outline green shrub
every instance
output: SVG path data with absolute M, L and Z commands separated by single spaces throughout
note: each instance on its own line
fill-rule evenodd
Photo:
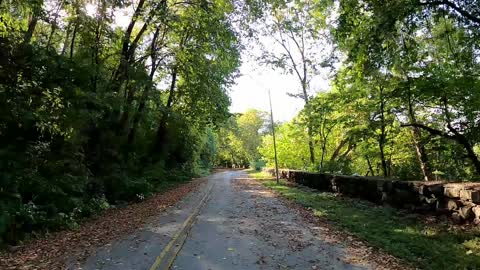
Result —
M 144 173 L 144 177 L 148 180 L 148 182 L 155 186 L 166 180 L 166 174 L 165 167 L 163 162 L 158 162 L 154 164 L 147 167 Z
M 150 183 L 148 181 L 146 177 L 129 177 L 126 173 L 122 172 L 114 175 L 109 176 L 103 179 L 105 188 L 105 195 L 109 202 L 114 203 L 121 201 L 127 201 L 138 200 L 138 196 L 143 196 L 145 197 L 151 194 L 155 187 Z
M 249 167 L 254 170 L 259 171 L 266 166 L 266 162 L 265 161 L 260 159 L 261 160 L 257 160 L 253 162 L 250 162 L 250 163 Z
M 73 212 L 74 216 L 78 219 L 95 215 L 111 207 L 104 195 L 101 197 L 94 197 L 89 199 L 87 198 L 80 207 L 75 208 Z

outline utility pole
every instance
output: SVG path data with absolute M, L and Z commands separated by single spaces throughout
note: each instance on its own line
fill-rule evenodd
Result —
M 269 100 L 270 108 L 270 112 L 271 124 L 273 140 L 274 151 L 275 167 L 276 175 L 276 179 L 277 185 L 279 182 L 279 176 L 278 163 L 276 145 L 275 128 L 274 123 L 273 112 L 271 98 L 270 90 L 268 90 Z

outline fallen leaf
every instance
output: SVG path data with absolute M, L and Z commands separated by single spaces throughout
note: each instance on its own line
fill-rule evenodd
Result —
M 0 253 L 0 269 L 14 269 L 18 270 L 43 269 L 55 270 L 65 269 L 66 261 L 75 258 L 80 261 L 82 261 L 95 252 L 94 248 L 104 246 L 115 240 L 130 234 L 142 227 L 154 216 L 158 216 L 160 212 L 179 201 L 189 193 L 198 188 L 200 184 L 204 183 L 205 179 L 201 179 L 185 183 L 161 193 L 159 193 L 148 199 L 138 203 L 130 204 L 124 207 L 117 207 L 109 209 L 97 217 L 87 220 L 76 230 L 56 232 L 45 236 L 45 237 L 33 240 L 17 248 L 12 252 Z M 162 206 L 162 210 L 158 210 L 159 205 Z

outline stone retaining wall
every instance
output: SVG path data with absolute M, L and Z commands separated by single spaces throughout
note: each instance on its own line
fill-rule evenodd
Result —
M 466 222 L 472 222 L 476 224 L 480 224 L 480 183 L 448 183 L 440 181 L 404 181 L 375 177 L 350 176 L 308 172 L 295 170 L 288 170 L 282 169 L 280 172 L 281 177 L 289 181 L 322 191 L 339 193 L 347 196 L 365 199 L 377 203 L 386 203 L 394 207 L 408 209 L 421 212 L 435 212 L 451 216 L 454 221 L 459 223 Z M 274 170 L 268 170 L 268 172 L 274 175 Z

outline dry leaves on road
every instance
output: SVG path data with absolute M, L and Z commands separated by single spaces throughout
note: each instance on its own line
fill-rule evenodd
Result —
M 378 249 L 368 246 L 368 244 L 347 232 L 335 228 L 326 220 L 314 215 L 312 211 L 293 201 L 286 199 L 276 192 L 261 185 L 257 180 L 249 178 L 243 178 L 238 183 L 245 186 L 255 186 L 256 189 L 261 189 L 263 194 L 267 196 L 273 196 L 279 199 L 285 205 L 300 216 L 306 224 L 312 230 L 315 235 L 324 241 L 333 244 L 338 244 L 344 246 L 346 251 L 346 255 L 345 262 L 353 264 L 368 265 L 375 269 L 403 270 L 414 269 L 401 260 Z
M 0 254 L 0 269 L 47 269 L 52 270 L 65 268 L 65 262 L 74 258 L 81 260 L 89 256 L 94 250 L 94 248 L 105 245 L 116 239 L 129 234 L 141 227 L 152 217 L 157 216 L 159 212 L 179 201 L 189 193 L 194 190 L 201 184 L 205 182 L 204 179 L 196 179 L 196 180 L 186 183 L 162 193 L 154 195 L 153 197 L 139 203 L 129 205 L 123 208 L 110 209 L 98 217 L 82 224 L 78 230 L 56 232 L 42 239 L 35 240 L 19 248 L 15 251 L 11 253 L 4 253 Z

